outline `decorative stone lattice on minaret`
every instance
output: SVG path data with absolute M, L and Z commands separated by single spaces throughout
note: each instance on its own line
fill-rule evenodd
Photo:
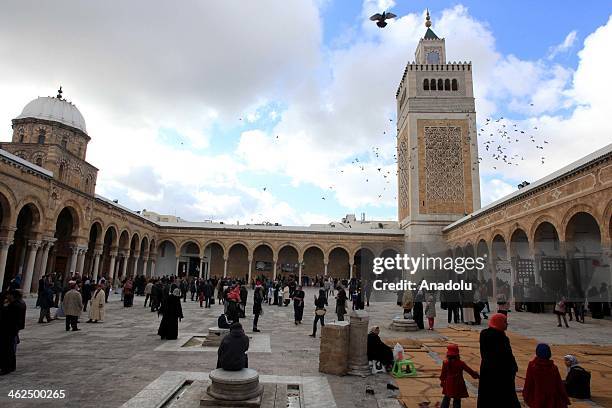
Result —
M 440 235 L 442 227 L 480 207 L 480 200 L 475 108 L 473 93 L 471 63 L 446 63 L 445 39 L 439 37 L 432 31 L 430 15 L 427 11 L 425 25 L 427 29 L 415 52 L 415 61 L 407 65 L 397 92 L 398 144 L 398 201 L 399 221 L 409 237 L 418 239 L 419 234 Z

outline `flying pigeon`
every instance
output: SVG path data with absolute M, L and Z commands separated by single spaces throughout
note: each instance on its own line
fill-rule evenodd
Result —
M 370 17 L 370 21 L 375 21 L 378 27 L 383 28 L 387 25 L 386 21 L 384 20 L 391 19 L 397 17 L 395 14 L 391 13 L 383 12 L 382 14 L 378 13 L 375 14 Z

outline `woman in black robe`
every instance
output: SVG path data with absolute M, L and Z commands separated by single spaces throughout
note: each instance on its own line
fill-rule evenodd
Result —
M 167 301 L 163 302 L 159 313 L 163 315 L 158 331 L 158 334 L 162 339 L 173 340 L 177 339 L 178 335 L 178 321 L 183 318 L 181 303 L 180 301 L 181 293 L 180 289 L 175 288 L 171 294 L 167 297 Z
M 367 344 L 367 357 L 369 361 L 376 360 L 389 370 L 393 363 L 393 353 L 392 349 L 381 340 L 379 336 L 380 330 L 378 326 L 374 326 L 370 331 L 368 335 Z
M 517 397 L 515 385 L 515 378 L 518 368 L 511 347 L 509 339 L 505 334 L 507 327 L 507 318 L 504 314 L 498 313 L 489 318 L 489 327 L 480 332 L 480 347 L 481 361 L 477 408 L 521 408 Z

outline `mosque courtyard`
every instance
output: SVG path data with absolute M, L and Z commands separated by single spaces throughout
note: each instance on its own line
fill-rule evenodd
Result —
M 35 298 L 29 297 L 25 331 L 21 331 L 17 355 L 17 371 L 0 378 L 0 406 L 23 407 L 37 406 L 98 407 L 196 407 L 208 373 L 216 367 L 216 348 L 202 346 L 199 340 L 215 322 L 222 308 L 217 304 L 206 310 L 188 299 L 183 305 L 184 318 L 179 325 L 179 339 L 174 341 L 161 341 L 156 333 L 160 318 L 143 305 L 144 297 L 136 297 L 132 308 L 125 308 L 117 295 L 112 295 L 108 303 L 105 323 L 87 324 L 85 314 L 81 316 L 80 332 L 66 332 L 63 320 L 37 325 L 38 309 L 34 308 Z M 478 329 L 462 325 L 446 325 L 446 311 L 439 309 L 435 332 L 423 331 L 411 333 L 396 332 L 389 328 L 390 319 L 401 310 L 391 301 L 373 301 L 367 309 L 371 326 L 380 325 L 382 339 L 392 344 L 399 341 L 416 364 L 418 377 L 395 380 L 385 373 L 367 377 L 337 376 L 318 373 L 320 338 L 311 339 L 314 288 L 307 288 L 303 325 L 293 325 L 293 307 L 264 306 L 265 312 L 259 323 L 260 333 L 251 333 L 252 293 L 247 306 L 247 316 L 242 322 L 251 341 L 248 365 L 258 371 L 265 386 L 263 407 L 402 407 L 418 407 L 419 402 L 432 401 L 431 407 L 441 399 L 438 375 L 448 339 L 460 345 L 462 358 L 477 371 L 479 366 Z M 575 354 L 592 374 L 593 401 L 572 403 L 577 407 L 612 407 L 612 391 L 608 388 L 612 373 L 612 321 L 586 319 L 585 325 L 570 321 L 570 328 L 557 328 L 555 315 L 511 312 L 510 317 L 509 337 L 520 368 L 516 387 L 521 386 L 527 363 L 532 358 L 537 342 L 553 344 L 553 356 L 563 376 L 562 356 L 569 353 Z M 42 390 L 65 390 L 65 399 L 9 399 L 10 390 Z M 470 398 L 464 401 L 464 407 L 475 407 L 477 382 L 467 377 Z M 400 391 L 387 390 L 388 382 L 398 384 Z M 335 316 L 329 312 L 325 319 L 330 323 Z

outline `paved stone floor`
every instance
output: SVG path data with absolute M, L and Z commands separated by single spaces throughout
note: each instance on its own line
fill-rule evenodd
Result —
M 117 295 L 113 295 L 107 307 L 106 322 L 98 324 L 80 324 L 80 332 L 65 332 L 64 321 L 55 321 L 49 324 L 37 324 L 38 310 L 33 307 L 35 299 L 27 299 L 28 307 L 26 329 L 22 332 L 17 357 L 17 372 L 0 378 L 0 406 L 21 407 L 39 406 L 98 407 L 121 407 L 153 384 L 177 373 L 200 380 L 203 374 L 214 369 L 216 362 L 216 351 L 194 347 L 192 352 L 180 346 L 191 337 L 206 334 L 208 327 L 215 326 L 221 307 L 215 304 L 211 309 L 200 309 L 196 302 L 183 303 L 185 317 L 179 327 L 181 339 L 175 342 L 162 342 L 156 334 L 159 317 L 143 307 L 144 298 L 136 296 L 133 308 L 123 308 Z M 392 378 L 384 374 L 363 378 L 322 375 L 318 372 L 319 339 L 309 337 L 314 307 L 312 300 L 316 290 L 308 289 L 304 325 L 294 326 L 292 307 L 265 306 L 265 313 L 259 324 L 262 333 L 256 334 L 250 332 L 250 316 L 242 321 L 257 346 L 249 356 L 250 366 L 256 369 L 267 381 L 286 384 L 290 381 L 308 384 L 308 395 L 304 395 L 303 407 L 392 407 L 396 393 L 386 390 L 386 385 Z M 556 344 L 612 344 L 612 320 L 596 321 L 588 319 L 585 325 L 573 323 L 569 329 L 557 328 L 555 316 L 551 314 L 539 315 L 513 312 L 510 317 L 511 328 L 515 333 Z M 380 325 L 382 338 L 405 338 L 424 339 L 441 338 L 449 333 L 423 331 L 415 333 L 399 333 L 389 329 L 390 318 L 402 311 L 393 303 L 392 296 L 384 301 L 373 302 L 369 308 L 371 325 Z M 62 400 L 12 400 L 7 397 L 9 390 L 35 389 L 65 390 L 66 398 Z M 436 327 L 446 328 L 446 312 L 439 310 Z M 375 390 L 374 396 L 364 393 L 367 386 Z M 327 314 L 328 321 L 334 316 Z

